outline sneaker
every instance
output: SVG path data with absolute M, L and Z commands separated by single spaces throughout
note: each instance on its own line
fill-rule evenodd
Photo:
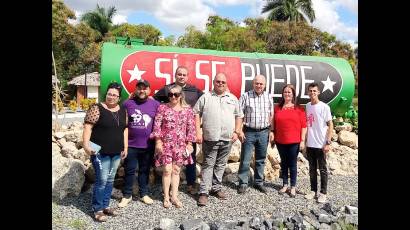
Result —
M 266 187 L 261 184 L 256 184 L 255 183 L 254 188 L 263 193 L 267 193 L 268 192 L 266 188 Z
M 217 191 L 212 191 L 211 190 L 210 195 L 217 197 L 219 199 L 223 200 L 227 199 L 227 197 L 225 193 L 221 190 Z
M 130 198 L 123 197 L 119 204 L 118 205 L 119 209 L 120 208 L 126 207 L 131 200 L 132 200 L 132 196 L 128 197 Z
M 243 185 L 239 186 L 237 193 L 238 191 L 238 194 L 244 194 L 247 190 L 247 186 L 241 186 Z
M 326 200 L 326 194 L 319 193 L 317 201 L 320 203 L 326 203 L 327 198 Z
M 140 197 L 140 201 L 141 201 L 146 204 L 149 205 L 153 203 L 153 200 L 147 195 L 143 196 L 141 199 Z
M 208 201 L 208 196 L 205 194 L 200 194 L 197 204 L 199 205 L 197 206 L 206 206 L 206 205 Z
M 312 191 L 308 192 L 305 196 L 305 200 L 306 199 L 310 200 L 316 198 L 317 196 L 316 192 Z

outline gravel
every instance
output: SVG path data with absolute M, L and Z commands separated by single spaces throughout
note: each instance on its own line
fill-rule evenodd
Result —
M 184 205 L 182 209 L 178 209 L 173 206 L 169 209 L 162 208 L 162 199 L 161 184 L 157 184 L 151 188 L 151 196 L 154 200 L 153 205 L 146 205 L 135 198 L 128 206 L 120 210 L 120 215 L 116 217 L 109 217 L 108 221 L 104 223 L 98 223 L 93 220 L 91 206 L 91 189 L 77 197 L 68 197 L 57 203 L 53 202 L 52 207 L 52 221 L 53 229 L 151 229 L 159 227 L 160 218 L 169 218 L 174 220 L 178 226 L 182 221 L 190 219 L 201 219 L 209 224 L 216 221 L 237 220 L 241 218 L 249 218 L 254 217 L 267 218 L 281 214 L 287 217 L 291 216 L 300 211 L 319 210 L 325 205 L 317 203 L 315 200 L 308 200 L 304 199 L 303 195 L 310 190 L 309 177 L 298 178 L 298 193 L 295 198 L 291 198 L 286 194 L 281 196 L 277 191 L 281 185 L 281 178 L 271 183 L 265 183 L 269 191 L 266 195 L 250 187 L 245 194 L 237 194 L 236 189 L 234 185 L 224 184 L 223 189 L 228 195 L 228 200 L 220 200 L 210 195 L 208 205 L 204 207 L 198 207 L 194 198 L 186 193 L 186 185 L 180 185 L 180 199 Z M 329 175 L 328 186 L 328 201 L 337 210 L 345 205 L 349 205 L 356 206 L 358 199 L 358 180 L 357 176 L 345 176 Z M 116 207 L 119 201 L 111 199 L 110 207 Z

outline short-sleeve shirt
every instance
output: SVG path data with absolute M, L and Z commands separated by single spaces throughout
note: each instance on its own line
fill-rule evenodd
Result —
M 330 108 L 328 105 L 321 101 L 320 101 L 312 106 L 311 102 L 306 104 L 306 108 L 307 130 L 307 142 L 306 146 L 314 148 L 323 148 L 326 142 L 326 135 L 328 127 L 326 123 L 332 119 Z
M 133 99 L 126 100 L 123 105 L 127 111 L 128 117 L 128 146 L 136 148 L 145 148 L 152 147 L 153 141 L 149 139 L 149 137 L 153 129 L 153 125 L 157 109 L 160 103 L 153 99 L 149 98 L 143 102 L 139 102 Z
M 275 129 L 275 141 L 280 144 L 292 144 L 301 142 L 301 134 L 302 128 L 306 128 L 306 117 L 304 109 L 300 106 L 293 108 L 286 109 L 282 108 L 282 110 L 277 104 L 275 107 L 274 125 Z
M 194 107 L 195 114 L 199 114 L 202 118 L 203 139 L 207 141 L 230 141 L 235 128 L 235 120 L 237 117 L 242 118 L 243 114 L 239 107 L 239 101 L 233 94 L 226 92 L 220 96 L 219 96 L 213 91 L 206 93 L 200 97 Z
M 105 154 L 113 155 L 120 154 L 124 149 L 124 130 L 127 126 L 126 121 L 126 110 L 122 107 L 116 112 L 112 112 L 102 106 L 100 102 L 91 106 L 86 115 L 84 119 L 84 123 L 89 123 L 93 125 L 90 140 L 91 141 L 101 146 L 100 153 Z
M 259 95 L 253 90 L 249 90 L 251 91 L 246 92 L 240 97 L 239 102 L 241 111 L 244 113 L 244 120 L 243 122 L 246 127 L 257 129 L 261 129 L 269 127 L 271 122 L 271 119 L 273 115 L 274 107 L 273 96 L 267 92 L 263 92 L 263 93 Z

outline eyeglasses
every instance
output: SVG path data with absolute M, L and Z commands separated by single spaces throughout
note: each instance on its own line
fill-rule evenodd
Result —
M 178 97 L 182 94 L 180 93 L 176 92 L 178 93 L 173 93 L 169 92 L 168 95 L 168 97 L 172 98 L 174 96 L 177 98 Z
M 226 84 L 226 81 L 224 81 L 216 80 L 215 82 L 219 84 Z
M 177 73 L 177 76 L 187 76 L 187 74 Z
M 119 95 L 111 94 L 112 93 L 107 93 L 107 96 L 114 97 L 119 97 Z

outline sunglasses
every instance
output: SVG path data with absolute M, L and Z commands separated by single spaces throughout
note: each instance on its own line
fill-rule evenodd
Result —
M 177 73 L 177 76 L 187 76 L 187 74 Z
M 216 80 L 215 82 L 219 84 L 226 84 L 226 81 L 224 81 Z
M 168 94 L 168 98 L 169 96 L 170 98 L 174 96 L 177 98 L 178 97 L 182 94 L 180 93 L 176 92 L 178 93 L 173 93 L 169 92 Z

